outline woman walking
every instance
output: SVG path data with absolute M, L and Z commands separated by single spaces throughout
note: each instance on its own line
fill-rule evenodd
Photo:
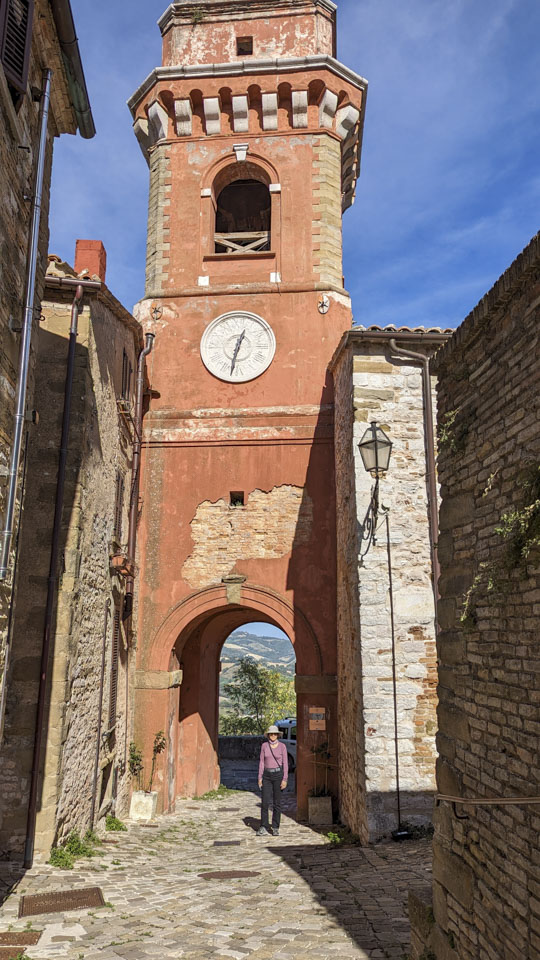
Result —
M 270 834 L 278 837 L 281 815 L 281 792 L 287 787 L 288 771 L 288 759 L 287 750 L 284 744 L 279 742 L 280 733 L 277 726 L 271 724 L 266 731 L 267 741 L 263 742 L 261 747 L 258 778 L 258 784 L 262 792 L 261 826 L 257 832 L 258 837 Z M 271 829 L 270 829 L 268 815 L 270 805 L 273 809 Z

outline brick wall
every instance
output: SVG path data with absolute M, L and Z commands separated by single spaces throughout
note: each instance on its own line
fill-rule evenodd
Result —
M 373 480 L 364 470 L 357 445 L 371 421 L 375 419 L 386 429 L 394 444 L 390 468 L 380 487 L 381 503 L 389 507 L 396 647 L 399 758 L 402 820 L 419 825 L 431 821 L 435 757 L 436 654 L 426 489 L 421 370 L 406 360 L 392 359 L 388 344 L 370 343 L 369 335 L 353 331 L 333 367 L 336 396 L 336 453 L 338 533 L 338 645 L 339 659 L 341 787 L 342 817 L 360 837 L 375 839 L 397 828 L 394 722 L 389 581 L 385 524 L 381 512 L 377 541 L 361 564 L 361 528 L 369 505 Z M 433 350 L 428 338 L 422 349 Z
M 150 176 L 146 268 L 146 297 L 157 296 L 163 293 L 164 285 L 168 278 L 169 250 L 169 213 L 171 188 L 170 171 L 170 148 L 163 144 L 154 149 L 150 158 Z
M 540 239 L 538 235 L 459 328 L 433 367 L 439 376 L 439 472 L 441 485 L 440 542 L 441 577 L 440 588 L 438 787 L 443 794 L 482 798 L 539 796 L 540 666 L 537 617 L 540 612 L 540 555 L 537 547 L 523 546 L 539 534 L 539 494 L 540 432 L 537 409 L 540 390 L 539 338 L 540 304 Z M 435 840 L 433 904 L 436 923 L 430 947 L 437 958 L 467 960 L 506 960 L 540 956 L 540 891 L 537 850 L 540 813 L 535 806 L 470 806 L 460 809 L 469 819 L 458 820 L 447 802 L 438 809 Z M 522 540 L 497 532 L 514 511 L 523 518 Z
M 342 272 L 342 233 L 341 200 L 342 179 L 341 166 L 341 149 L 339 141 L 327 135 L 314 138 L 313 185 L 313 232 L 314 272 L 318 275 L 318 279 L 341 286 L 343 281 Z
M 295 546 L 309 542 L 312 530 L 313 510 L 310 498 L 302 488 L 290 485 L 283 485 L 266 492 L 257 489 L 246 495 L 245 506 L 232 506 L 224 500 L 214 502 L 206 501 L 199 505 L 191 525 L 194 550 L 184 563 L 181 576 L 193 587 L 199 589 L 213 583 L 220 583 L 223 577 L 231 573 L 238 561 L 252 559 L 273 559 L 288 555 Z

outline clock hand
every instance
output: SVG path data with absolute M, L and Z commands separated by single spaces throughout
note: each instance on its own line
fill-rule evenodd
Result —
M 237 340 L 233 354 L 231 365 L 231 375 L 233 372 L 237 357 L 242 343 L 245 336 L 245 329 Z

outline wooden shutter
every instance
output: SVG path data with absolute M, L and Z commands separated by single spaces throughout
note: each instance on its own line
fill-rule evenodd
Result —
M 115 499 L 114 522 L 113 537 L 119 542 L 121 541 L 122 531 L 122 524 L 124 497 L 124 491 L 125 483 L 123 474 L 118 471 L 116 478 L 116 492 Z
M 34 0 L 0 0 L 0 58 L 8 81 L 20 92 L 25 93 L 27 83 L 31 41 Z
M 116 711 L 117 705 L 118 683 L 119 650 L 120 638 L 120 610 L 116 606 L 113 619 L 113 629 L 111 659 L 110 688 L 108 729 L 114 728 L 116 722 Z

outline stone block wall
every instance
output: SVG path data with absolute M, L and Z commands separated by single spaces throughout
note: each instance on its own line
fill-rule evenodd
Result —
M 51 641 L 50 682 L 46 704 L 44 741 L 36 829 L 36 852 L 46 856 L 52 844 L 63 840 L 72 829 L 84 834 L 92 817 L 94 765 L 98 756 L 96 821 L 115 805 L 120 814 L 127 812 L 130 788 L 127 761 L 131 731 L 129 695 L 134 679 L 134 657 L 128 649 L 121 616 L 115 728 L 108 735 L 114 612 L 123 610 L 124 579 L 110 570 L 110 556 L 127 541 L 132 437 L 128 423 L 118 414 L 117 399 L 121 394 L 124 350 L 132 367 L 131 394 L 133 398 L 137 351 L 141 343 L 133 320 L 103 287 L 98 296 L 87 297 L 79 321 L 60 551 L 61 559 Z M 45 318 L 36 340 L 37 358 L 35 401 L 41 416 L 30 447 L 19 563 L 20 580 L 15 611 L 4 742 L 0 759 L 7 774 L 0 786 L 0 844 L 15 860 L 20 856 L 25 835 L 39 674 L 64 394 L 71 299 L 48 287 L 42 307 Z M 125 477 L 121 507 L 121 531 L 114 535 L 118 474 Z M 103 650 L 105 667 L 101 711 L 99 697 Z M 104 646 L 105 605 L 110 606 Z M 55 264 L 55 275 L 64 272 Z
M 540 433 L 537 408 L 540 391 L 540 238 L 538 234 L 465 321 L 438 355 L 433 369 L 438 374 L 439 420 L 440 533 L 439 686 L 437 785 L 441 794 L 481 799 L 539 797 L 540 665 L 537 622 L 540 611 Z M 467 960 L 496 960 L 540 956 L 540 885 L 537 854 L 540 806 L 512 805 L 475 805 L 457 808 L 467 819 L 457 819 L 449 802 L 438 808 L 434 846 L 433 908 L 436 922 L 429 947 L 436 958 Z
M 394 444 L 389 472 L 380 484 L 380 503 L 389 508 L 389 514 L 396 648 L 398 740 L 402 821 L 418 825 L 431 822 L 434 781 L 435 755 L 436 657 L 427 500 L 421 369 L 410 361 L 393 357 L 387 341 L 370 340 L 369 332 L 350 331 L 333 361 L 336 396 L 336 457 L 338 533 L 338 624 L 341 809 L 343 820 L 365 840 L 387 835 L 398 826 L 397 812 L 390 600 L 386 526 L 381 509 L 376 541 L 362 561 L 361 556 L 365 549 L 362 532 L 374 482 L 364 469 L 357 446 L 371 420 L 376 420 L 387 431 Z M 432 353 L 434 345 L 427 334 L 421 349 Z
M 27 92 L 17 110 L 0 64 L 0 239 L 0 261 L 2 265 L 2 282 L 0 286 L 0 519 L 4 518 L 13 436 L 13 423 L 21 334 L 14 331 L 22 325 L 24 313 L 24 293 L 32 203 L 27 198 L 32 194 L 39 143 L 39 106 Z M 50 5 L 44 0 L 37 0 L 34 9 L 32 40 L 29 68 L 28 88 L 42 89 L 42 68 L 49 66 L 53 71 L 46 158 L 43 186 L 35 298 L 36 308 L 33 335 L 35 341 L 39 324 L 39 304 L 43 291 L 43 283 L 47 262 L 49 201 L 54 137 L 65 132 L 75 133 L 76 129 Z M 12 594 L 12 574 L 0 584 L 0 739 L 2 733 L 5 696 L 4 667 L 6 652 L 8 611 Z M 31 352 L 27 398 L 29 410 L 32 405 L 35 359 L 35 344 Z

